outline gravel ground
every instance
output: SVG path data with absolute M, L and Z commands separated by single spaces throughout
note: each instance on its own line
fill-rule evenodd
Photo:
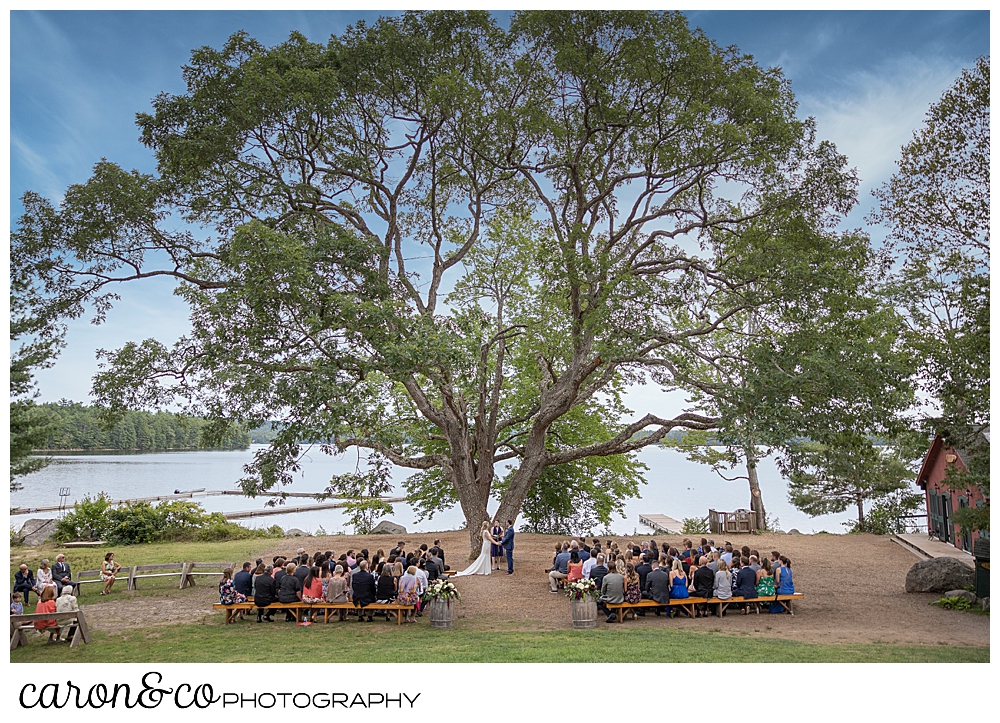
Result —
M 746 544 L 765 555 L 775 549 L 792 560 L 796 589 L 807 597 L 796 605 L 796 615 L 728 615 L 724 618 L 676 619 L 649 616 L 625 623 L 634 626 L 659 626 L 820 643 L 874 643 L 989 646 L 989 617 L 940 609 L 929 604 L 939 596 L 931 594 L 908 594 L 903 590 L 906 572 L 918 558 L 886 537 L 867 535 L 758 535 L 727 538 L 737 547 Z M 556 630 L 572 628 L 567 598 L 549 593 L 546 570 L 550 567 L 556 536 L 518 534 L 515 539 L 515 575 L 500 573 L 459 578 L 456 582 L 463 597 L 457 616 L 467 625 L 482 629 Z M 127 635 L 130 628 L 178 624 L 219 624 L 223 617 L 209 607 L 217 599 L 214 585 L 202 584 L 192 590 L 172 591 L 163 597 L 145 597 L 133 600 L 131 593 L 115 593 L 113 599 L 85 605 L 92 628 Z M 390 550 L 398 539 L 387 537 L 340 536 L 323 538 L 291 538 L 263 555 L 266 559 L 277 553 L 293 554 L 299 546 L 311 552 L 330 549 L 340 554 L 348 549 Z M 449 565 L 456 570 L 463 568 L 470 538 L 461 531 L 401 536 L 409 549 L 440 538 Z M 658 536 L 656 541 L 679 545 L 682 538 Z M 636 537 L 617 537 L 620 546 Z

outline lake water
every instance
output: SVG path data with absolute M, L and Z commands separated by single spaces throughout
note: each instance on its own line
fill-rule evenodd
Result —
M 70 502 L 105 492 L 114 499 L 155 496 L 202 488 L 209 490 L 233 489 L 258 445 L 249 449 L 229 451 L 193 451 L 135 454 L 75 454 L 55 456 L 49 467 L 21 479 L 24 489 L 10 495 L 10 507 L 58 505 L 60 487 L 70 487 Z M 709 508 L 726 511 L 749 506 L 747 481 L 725 482 L 705 466 L 687 461 L 680 453 L 669 449 L 645 448 L 639 458 L 649 467 L 639 498 L 629 499 L 625 506 L 626 518 L 616 517 L 610 528 L 618 534 L 631 534 L 640 528 L 638 514 L 665 514 L 679 520 L 688 517 L 705 517 Z M 795 509 L 787 502 L 786 483 L 770 459 L 759 465 L 759 480 L 766 509 L 784 530 L 844 532 L 841 522 L 851 518 L 850 512 L 811 518 Z M 354 470 L 357 456 L 330 457 L 315 449 L 303 460 L 303 471 L 285 491 L 321 492 L 332 475 Z M 251 528 L 275 525 L 315 532 L 320 526 L 329 533 L 351 531 L 339 510 L 331 509 L 238 520 Z M 458 529 L 465 521 L 458 506 L 419 522 L 410 506 L 397 503 L 390 518 L 414 533 Z M 195 496 L 206 510 L 227 512 L 262 508 L 265 498 L 250 499 L 240 496 Z M 29 517 L 56 517 L 56 512 L 11 516 L 11 522 L 17 529 Z M 398 496 L 405 494 L 400 483 L 409 475 L 409 470 L 395 469 L 394 479 Z M 287 504 L 297 506 L 311 504 L 309 499 L 288 498 Z M 493 502 L 489 511 L 494 511 L 499 503 Z

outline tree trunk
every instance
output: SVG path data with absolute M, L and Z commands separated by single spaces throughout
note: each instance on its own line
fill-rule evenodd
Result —
M 864 517 L 863 498 L 859 495 L 856 500 L 857 507 L 858 511 L 858 515 L 859 527 L 863 527 L 864 523 Z
M 750 509 L 752 513 L 752 520 L 755 530 L 766 530 L 766 514 L 758 479 L 757 466 L 757 460 L 752 451 L 745 450 L 747 462 L 748 479 L 750 491 Z

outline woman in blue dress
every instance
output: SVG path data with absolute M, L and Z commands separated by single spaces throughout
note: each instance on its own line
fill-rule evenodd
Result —
M 670 595 L 670 599 L 681 599 L 689 597 L 688 588 L 688 580 L 687 576 L 684 572 L 681 560 L 675 559 L 672 564 L 672 568 L 669 574 L 671 584 Z M 674 611 L 671 611 L 669 616 L 674 617 Z M 683 607 L 679 609 L 683 612 Z
M 779 565 L 774 572 L 775 586 L 777 595 L 790 595 L 795 593 L 795 589 L 793 579 L 790 560 L 784 556 L 779 557 Z M 784 606 L 777 602 L 773 602 L 768 610 L 772 613 L 780 613 L 786 611 Z
M 500 564 L 505 558 L 505 549 L 499 544 L 491 543 L 491 556 L 494 569 L 500 570 Z M 502 539 L 504 535 L 504 530 L 499 523 L 499 521 L 495 521 L 490 534 L 498 541 Z

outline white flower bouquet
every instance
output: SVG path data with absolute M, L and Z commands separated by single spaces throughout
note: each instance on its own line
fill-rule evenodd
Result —
M 599 591 L 594 580 L 587 578 L 565 584 L 565 591 L 568 597 L 573 600 L 583 600 L 589 597 L 595 599 L 599 596 Z
M 452 582 L 445 580 L 437 580 L 430 583 L 424 592 L 422 598 L 424 601 L 441 600 L 449 601 L 453 599 L 457 601 L 461 601 L 461 597 L 456 587 Z

